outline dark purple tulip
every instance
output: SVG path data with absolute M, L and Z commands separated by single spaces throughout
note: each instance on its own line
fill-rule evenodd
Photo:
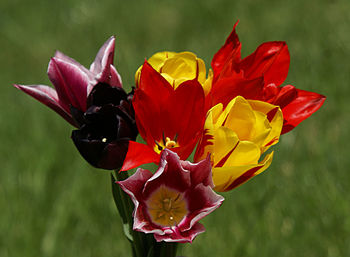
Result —
M 125 158 L 128 148 L 128 144 L 129 140 L 135 140 L 138 133 L 134 117 L 134 112 L 131 103 L 133 92 L 127 95 L 122 88 L 114 87 L 104 83 L 99 83 L 94 88 L 87 99 L 88 107 L 85 113 L 81 112 L 73 107 L 71 112 L 73 117 L 80 126 L 80 129 L 72 131 L 72 138 L 77 148 L 83 157 L 92 165 L 98 168 L 109 169 L 117 169 L 121 167 Z

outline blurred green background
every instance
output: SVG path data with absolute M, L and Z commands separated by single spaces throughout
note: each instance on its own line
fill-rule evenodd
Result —
M 49 59 L 57 48 L 87 66 L 92 62 L 100 46 L 112 35 L 117 35 L 116 66 L 121 75 L 126 89 L 133 85 L 134 73 L 144 59 L 161 50 L 192 51 L 205 60 L 208 67 L 213 55 L 224 42 L 236 20 L 240 19 L 238 31 L 242 45 L 242 55 L 246 56 L 264 41 L 287 40 L 291 56 L 290 70 L 286 82 L 302 89 L 319 92 L 327 96 L 326 104 L 315 114 L 292 132 L 284 136 L 277 146 L 274 161 L 268 171 L 233 191 L 225 194 L 226 200 L 222 207 L 204 219 L 207 231 L 190 244 L 185 245 L 178 253 L 189 257 L 217 256 L 222 257 L 256 256 L 263 257 L 277 256 L 338 257 L 350 256 L 350 137 L 349 133 L 350 121 L 350 4 L 349 0 L 231 1 L 226 0 L 178 1 L 64 0 L 58 1 L 36 0 L 6 0 L 0 2 L 0 75 L 1 87 L 0 136 L 0 257 L 109 256 L 129 256 L 129 245 L 123 236 L 119 218 L 111 197 L 109 172 L 93 169 L 81 158 L 70 139 L 71 127 L 60 117 L 43 105 L 11 86 L 12 83 L 33 84 L 49 84 L 46 72 Z

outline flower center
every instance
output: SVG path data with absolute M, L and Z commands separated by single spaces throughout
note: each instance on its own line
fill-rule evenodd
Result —
M 163 138 L 160 142 L 156 141 L 155 142 L 154 151 L 158 153 L 160 153 L 163 149 L 168 148 L 168 149 L 172 148 L 177 147 L 179 146 L 177 142 L 177 135 L 172 141 L 169 137 L 165 137 L 163 134 Z
M 183 198 L 183 194 L 175 190 L 169 188 L 163 185 L 154 192 L 152 194 L 146 202 L 148 212 L 151 218 L 152 222 L 158 225 L 163 226 L 168 226 L 170 227 L 179 224 L 186 215 L 188 213 L 187 206 L 185 199 Z

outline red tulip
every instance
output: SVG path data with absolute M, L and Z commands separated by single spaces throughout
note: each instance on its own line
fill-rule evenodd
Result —
M 284 117 L 284 123 L 282 133 L 288 132 L 320 108 L 325 100 L 325 96 L 312 92 L 297 89 L 293 86 L 289 85 L 280 87 L 286 78 L 288 73 L 290 58 L 288 48 L 285 42 L 277 41 L 263 43 L 251 54 L 241 60 L 241 44 L 235 29 L 238 23 L 234 25 L 233 30 L 227 39 L 224 45 L 214 56 L 211 64 L 213 69 L 214 75 L 211 92 L 211 96 L 212 106 L 220 102 L 226 105 L 236 96 L 241 95 L 247 99 L 260 100 L 276 105 L 280 106 Z
M 140 134 L 145 141 L 147 145 L 134 142 L 130 142 L 128 152 L 122 170 L 127 170 L 141 165 L 141 164 L 153 162 L 158 163 L 162 151 L 166 148 L 170 149 L 178 154 L 181 159 L 186 159 L 192 152 L 201 134 L 205 117 L 204 100 L 204 92 L 202 87 L 196 79 L 182 82 L 175 90 L 164 77 L 145 62 L 141 71 L 140 83 L 134 94 L 133 104 L 137 126 Z

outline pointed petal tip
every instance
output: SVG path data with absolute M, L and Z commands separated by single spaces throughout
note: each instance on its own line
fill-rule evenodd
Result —
M 61 51 L 57 50 L 55 50 L 54 57 L 56 57 L 64 55 Z

